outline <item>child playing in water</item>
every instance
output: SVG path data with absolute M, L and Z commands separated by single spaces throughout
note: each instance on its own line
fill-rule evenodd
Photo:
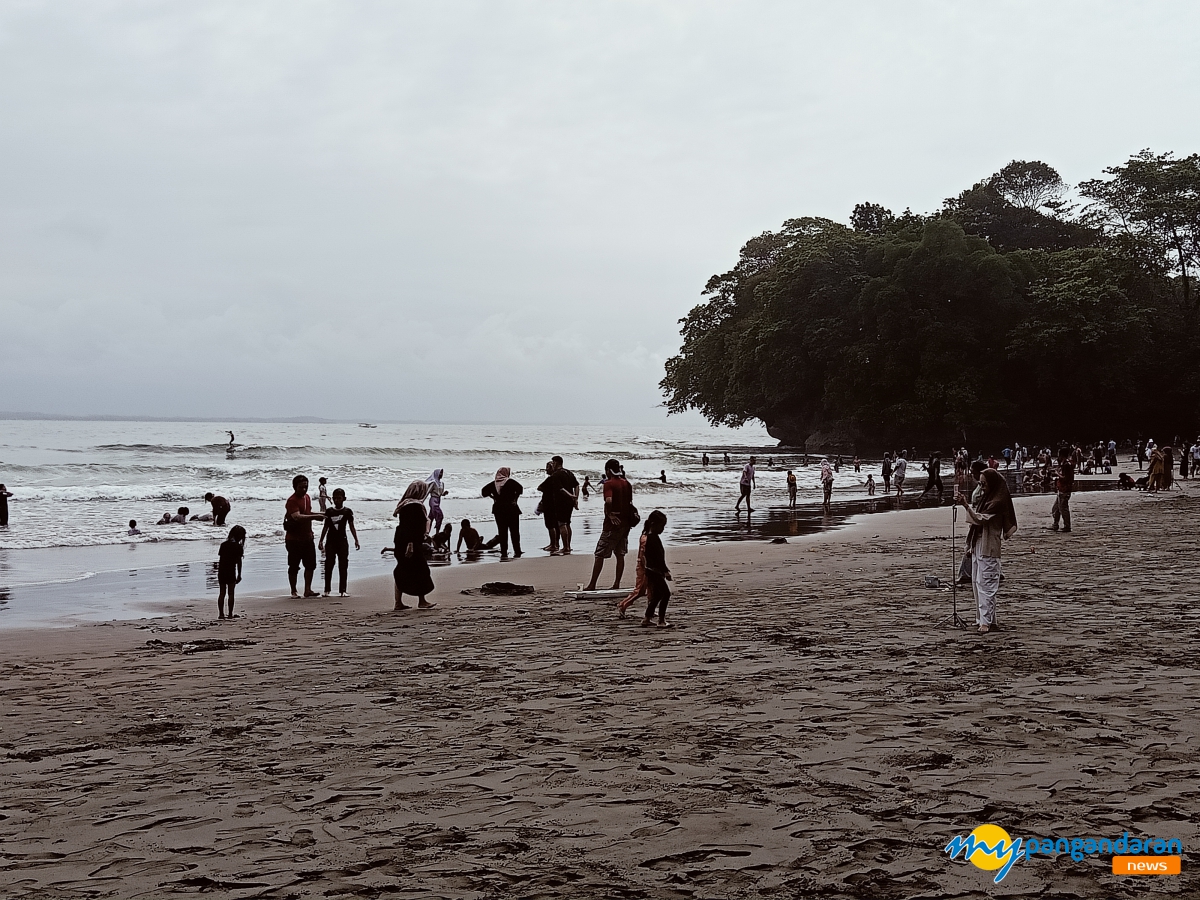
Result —
M 219 611 L 219 619 L 225 619 L 224 602 L 228 593 L 228 618 L 233 618 L 235 585 L 241 581 L 242 565 L 246 532 L 242 526 L 234 526 L 230 531 L 228 539 L 219 546 L 217 570 L 219 589 L 218 607 Z
M 658 618 L 657 626 L 661 628 L 671 627 L 666 619 L 666 610 L 671 594 L 668 584 L 672 577 L 665 561 L 664 549 L 660 538 L 668 519 L 661 510 L 654 510 L 647 518 L 643 531 L 646 535 L 645 552 L 645 574 L 649 600 L 645 617 L 641 625 L 648 628 L 651 624 L 657 607 Z
M 876 487 L 874 479 L 873 473 L 868 475 L 867 484 L 867 491 L 869 496 L 875 496 Z
M 141 535 L 142 532 L 137 528 L 137 524 L 136 520 L 129 520 L 129 525 L 127 533 L 130 536 L 134 536 Z
M 330 498 L 327 489 L 327 479 L 321 476 L 318 480 L 319 487 L 318 498 L 319 507 L 322 513 L 326 512 L 330 501 Z

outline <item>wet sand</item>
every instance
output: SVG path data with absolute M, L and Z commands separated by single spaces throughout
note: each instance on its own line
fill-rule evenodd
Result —
M 1114 837 L 1126 830 L 1196 844 L 1200 820 L 1196 560 L 1200 487 L 1166 497 L 1100 492 L 1075 498 L 1073 535 L 1047 533 L 1049 497 L 1017 500 L 1021 531 L 1006 545 L 999 633 L 983 636 L 935 624 L 949 611 L 950 593 L 924 587 L 925 575 L 950 575 L 949 512 L 943 508 L 860 518 L 846 528 L 774 544 L 753 542 L 667 548 L 677 578 L 671 630 L 641 629 L 603 603 L 561 600 L 561 590 L 587 580 L 589 554 L 438 571 L 437 610 L 392 614 L 389 580 L 362 581 L 357 596 L 340 602 L 242 598 L 246 618 L 218 624 L 212 599 L 168 620 L 0 634 L 4 670 L 0 792 L 0 894 L 7 897 L 152 897 L 202 893 L 228 897 L 786 897 L 867 898 L 1196 896 L 1200 886 L 1186 856 L 1180 878 L 1115 878 L 1106 859 L 1021 861 L 1002 883 L 940 852 L 950 838 L 992 821 L 1017 836 Z M 537 586 L 534 598 L 489 598 L 457 592 L 500 577 Z M 962 611 L 973 620 L 970 595 L 959 594 Z

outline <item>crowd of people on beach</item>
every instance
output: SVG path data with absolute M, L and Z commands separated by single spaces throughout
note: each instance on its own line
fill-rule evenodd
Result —
M 964 507 L 970 526 L 959 582 L 971 585 L 979 606 L 979 631 L 994 630 L 1002 542 L 1017 528 L 1011 490 L 1053 494 L 1051 532 L 1072 533 L 1070 502 L 1078 475 L 1112 474 L 1122 452 L 1146 474 L 1137 478 L 1120 472 L 1116 487 L 1154 492 L 1172 489 L 1176 479 L 1200 478 L 1200 439 L 1182 442 L 1178 437 L 1168 446 L 1151 440 L 1062 443 L 1057 451 L 1014 444 L 996 453 L 970 455 L 965 447 L 947 454 L 953 469 L 954 504 Z M 601 492 L 605 510 L 586 592 L 595 592 L 607 560 L 614 558 L 612 592 L 620 592 L 630 531 L 641 522 L 623 466 L 615 459 L 608 460 L 598 485 L 586 475 L 581 482 L 557 454 L 548 461 L 537 491 L 537 509 L 549 541 L 541 550 L 555 557 L 573 554 L 572 514 L 595 492 Z M 317 511 L 313 511 L 307 476 L 297 475 L 285 504 L 283 531 L 291 597 L 330 597 L 336 570 L 339 596 L 347 595 L 350 542 L 361 550 L 354 517 L 341 487 L 330 492 L 325 476 L 318 479 Z M 443 501 L 447 494 L 444 469 L 436 468 L 427 478 L 411 481 L 392 513 L 396 521 L 393 544 L 380 552 L 394 554 L 395 610 L 408 609 L 403 597 L 415 597 L 417 609 L 433 607 L 427 598 L 434 590 L 430 561 L 449 562 L 453 526 L 446 523 Z M 478 495 L 489 500 L 496 533 L 488 539 L 467 517 L 460 520 L 455 554 L 470 561 L 498 549 L 500 561 L 522 558 L 520 503 L 525 489 L 508 467 L 500 467 Z M 668 520 L 660 509 L 647 515 L 638 545 L 635 584 L 617 603 L 620 617 L 641 597 L 649 600 L 642 624 L 666 626 L 671 577 L 661 537 Z M 244 527 L 235 524 L 217 550 L 218 618 L 233 617 L 236 584 L 240 583 L 247 535 Z M 226 524 L 233 505 L 220 494 L 206 492 L 209 513 L 195 514 L 185 505 L 164 514 L 154 525 Z M 883 494 L 904 498 L 914 450 L 885 451 L 878 471 Z M 740 470 L 735 514 L 753 513 L 752 498 L 759 485 L 758 457 L 751 454 Z M 818 455 L 822 512 L 830 514 L 835 480 L 844 463 L 840 454 Z M 933 496 L 940 505 L 944 494 L 942 452 L 933 451 L 922 466 L 926 480 L 917 500 Z M 786 468 L 787 509 L 797 509 L 798 481 L 793 468 Z M 0 483 L 0 526 L 7 526 L 11 493 Z M 320 594 L 312 587 L 320 556 L 324 564 L 324 591 Z M 868 473 L 865 486 L 868 498 L 876 494 L 875 472 Z M 128 536 L 142 535 L 136 519 L 128 521 Z M 851 463 L 857 474 L 864 464 L 856 453 Z M 708 452 L 701 454 L 701 467 L 712 465 Z M 722 454 L 725 467 L 735 466 L 728 453 Z M 810 465 L 810 453 L 792 464 Z M 314 535 L 313 522 L 323 522 L 319 537 Z M 775 457 L 767 458 L 767 469 L 775 470 Z M 668 483 L 665 469 L 657 480 Z

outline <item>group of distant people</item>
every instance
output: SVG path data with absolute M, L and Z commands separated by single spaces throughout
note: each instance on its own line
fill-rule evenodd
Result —
M 429 560 L 449 553 L 452 526 L 441 527 L 444 515 L 440 502 L 446 494 L 443 469 L 436 469 L 427 479 L 411 481 L 393 513 L 397 521 L 393 544 L 380 552 L 394 554 L 394 610 L 410 609 L 404 597 L 416 598 L 416 608 L 433 608 L 427 597 L 435 591 Z M 359 549 L 352 511 L 344 505 L 345 493 L 336 489 L 323 513 L 312 512 L 307 476 L 297 475 L 293 481 L 293 494 L 287 499 L 284 523 L 292 597 L 317 597 L 312 585 L 319 550 L 325 552 L 326 597 L 329 593 L 335 561 L 339 572 L 339 592 L 345 595 L 348 548 L 347 530 Z M 599 486 L 604 502 L 603 526 L 596 545 L 588 591 L 595 591 L 606 561 L 615 557 L 613 590 L 620 591 L 630 530 L 641 521 L 633 500 L 633 490 L 618 459 L 609 459 Z M 499 546 L 501 561 L 522 557 L 519 502 L 525 490 L 508 467 L 500 467 L 479 493 L 491 501 L 497 535 L 487 540 L 468 518 L 461 520 L 456 553 L 465 546 L 468 559 Z M 666 627 L 671 578 L 660 537 L 667 523 L 666 515 L 657 509 L 647 517 L 638 550 L 637 577 L 633 591 L 621 599 L 618 610 L 621 617 L 640 596 L 649 598 L 643 624 Z M 544 481 L 537 487 L 542 499 L 538 506 L 551 540 L 545 549 L 553 555 L 569 555 L 572 545 L 571 517 L 582 495 L 586 499 L 592 489 L 588 478 L 581 484 L 558 455 L 547 464 Z M 219 570 L 222 597 L 228 592 L 232 605 L 232 587 L 241 574 L 239 568 L 228 585 Z M 325 520 L 320 540 L 314 545 L 312 522 Z M 299 587 L 300 569 L 304 570 L 303 594 Z M 323 483 L 318 500 L 326 507 Z

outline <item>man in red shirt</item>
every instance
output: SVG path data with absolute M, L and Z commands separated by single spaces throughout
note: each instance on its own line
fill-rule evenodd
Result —
M 304 597 L 315 597 L 320 596 L 311 587 L 316 565 L 316 551 L 311 522 L 324 519 L 322 514 L 312 512 L 311 503 L 308 493 L 309 481 L 304 475 L 297 475 L 293 480 L 294 493 L 287 499 L 284 525 L 288 562 L 288 574 L 292 597 L 299 597 L 297 590 L 297 577 L 302 562 L 305 570 L 304 583 Z
M 591 580 L 586 590 L 594 591 L 605 560 L 615 553 L 617 557 L 613 590 L 619 590 L 624 568 L 624 560 L 628 547 L 628 535 L 631 525 L 632 497 L 632 487 L 622 474 L 619 461 L 611 458 L 606 464 L 606 478 L 603 484 L 605 514 L 603 528 L 595 550 L 595 560 Z

